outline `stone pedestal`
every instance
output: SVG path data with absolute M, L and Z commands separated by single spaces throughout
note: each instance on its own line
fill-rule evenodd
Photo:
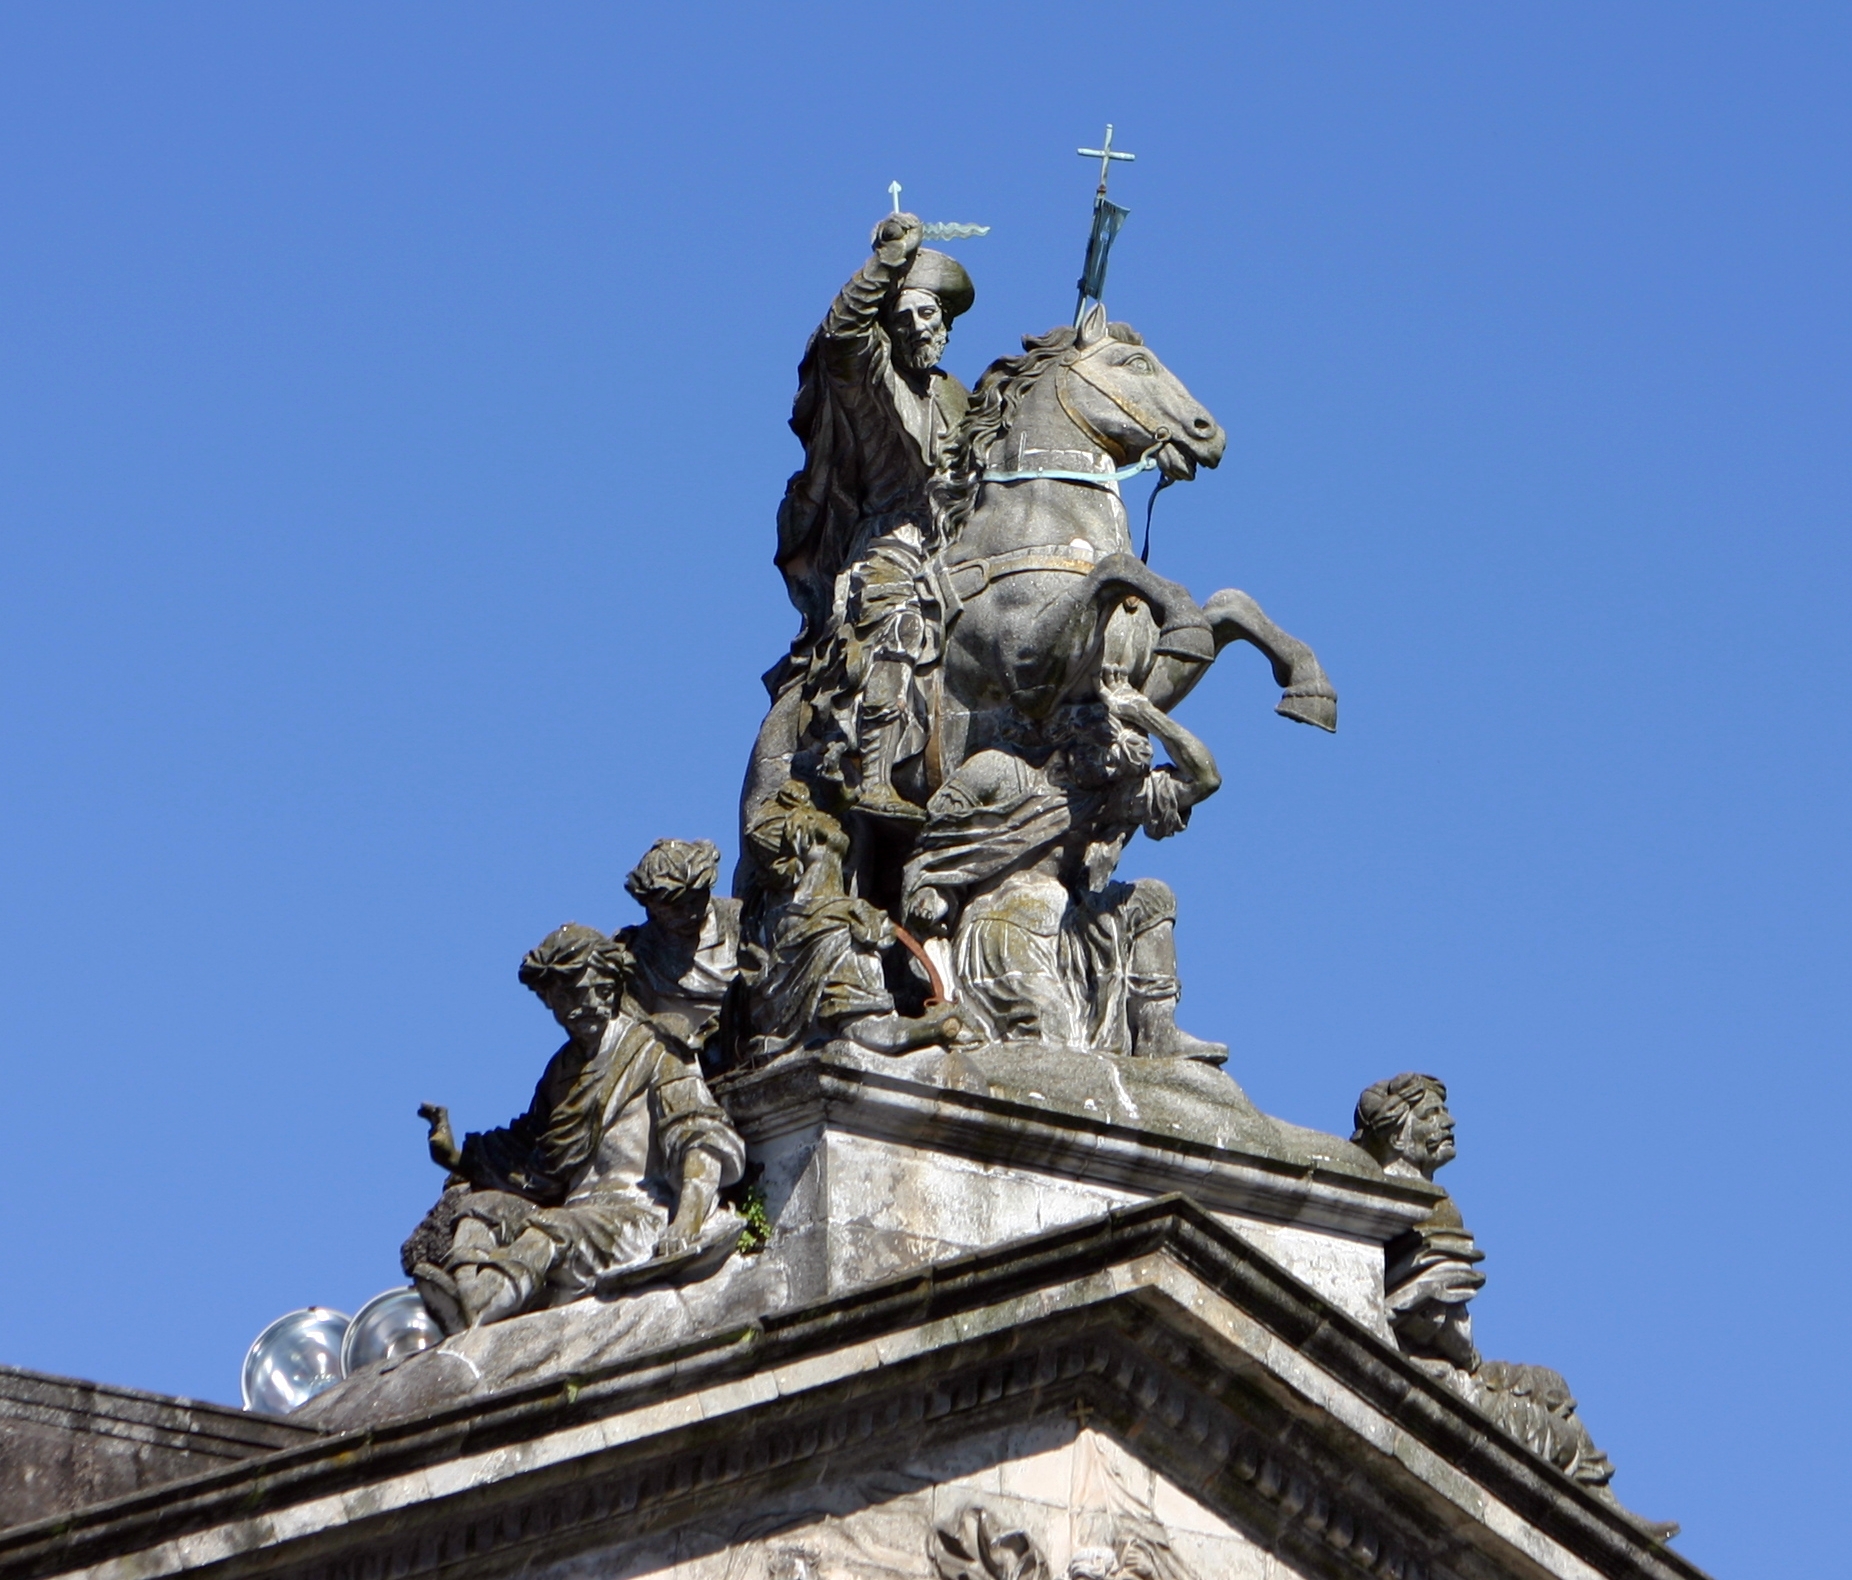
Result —
M 1383 1245 L 1434 1206 L 1434 1186 L 1389 1176 L 1347 1142 L 1269 1120 L 1212 1067 L 1007 1046 L 885 1059 L 838 1045 L 716 1082 L 749 1147 L 769 1239 L 702 1280 L 522 1315 L 350 1379 L 294 1416 L 297 1440 L 248 1465 L 0 1535 L 0 1580 L 172 1580 L 203 1569 L 225 1580 L 908 1580 L 1544 1580 L 1702 1580 L 1650 1528 L 1557 1470 L 1398 1352 L 1383 1317 Z
M 1186 1194 L 1322 1295 L 1387 1336 L 1382 1303 L 1383 1245 L 1429 1212 L 1439 1193 L 1422 1182 L 1389 1178 L 1364 1152 L 1335 1137 L 1284 1124 L 1259 1113 L 1229 1076 L 1197 1062 L 1128 1059 L 1025 1044 L 990 1045 L 974 1052 L 932 1050 L 896 1060 L 842 1045 L 716 1083 L 762 1172 L 756 1182 L 776 1230 L 772 1249 L 788 1271 L 791 1299 L 819 1299 L 975 1249 L 995 1247 L 1166 1194 Z

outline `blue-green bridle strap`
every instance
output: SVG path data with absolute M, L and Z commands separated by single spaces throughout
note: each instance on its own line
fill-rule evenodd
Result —
M 1110 483 L 1122 482 L 1142 473 L 1156 468 L 1158 463 L 1154 455 L 1148 454 L 1135 463 L 1107 473 L 1053 469 L 994 472 L 987 470 L 983 473 L 982 481 L 1003 483 L 1037 479 L 1049 479 L 1087 483 L 1103 487 Z

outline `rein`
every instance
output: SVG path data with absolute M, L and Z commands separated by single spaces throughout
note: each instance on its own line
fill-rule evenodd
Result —
M 1156 454 L 1171 437 L 1170 428 L 1089 376 L 1080 365 L 1102 347 L 1096 347 L 1056 366 L 1056 397 L 1064 413 L 1080 433 L 1100 450 L 1102 461 L 1110 461 L 1115 451 L 1124 453 L 1069 402 L 1062 379 L 1070 372 L 1111 402 L 1153 439 L 1136 461 L 1111 471 L 1087 472 L 1069 469 L 1030 469 L 1002 472 L 984 471 L 981 481 L 1003 483 L 1040 479 L 1067 481 L 1109 488 L 1116 494 L 1118 484 L 1158 466 Z
M 982 481 L 986 483 L 1006 483 L 1036 479 L 1049 479 L 1077 482 L 1102 487 L 1116 484 L 1157 467 L 1155 452 L 1167 439 L 1168 435 L 1151 446 L 1136 463 L 1119 468 L 1111 472 L 1087 472 L 1059 469 L 1041 469 L 1000 472 L 984 471 Z
M 1099 448 L 1101 462 L 1110 463 L 1115 452 L 1124 453 L 1092 424 L 1069 400 L 1064 379 L 1070 372 L 1112 403 L 1152 439 L 1137 461 L 1110 471 L 1091 472 L 1059 468 L 1000 471 L 982 470 L 981 483 L 1006 483 L 1043 479 L 1077 483 L 1106 489 L 1118 497 L 1118 484 L 1158 466 L 1157 453 L 1171 438 L 1171 428 L 1090 376 L 1080 365 L 1103 347 L 1098 345 L 1056 366 L 1055 394 L 1062 411 L 1086 439 Z M 1148 499 L 1141 561 L 1149 564 L 1152 518 L 1157 496 L 1175 479 L 1162 476 Z M 987 569 L 983 578 L 986 584 L 992 578 Z M 1056 568 L 1025 565 L 1021 568 Z

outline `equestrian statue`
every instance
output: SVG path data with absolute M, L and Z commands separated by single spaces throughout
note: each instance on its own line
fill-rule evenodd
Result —
M 874 229 L 871 256 L 840 291 L 805 350 L 791 425 L 806 449 L 779 511 L 777 561 L 801 624 L 789 651 L 765 677 L 772 700 L 745 775 L 736 891 L 742 910 L 746 986 L 734 1057 L 747 1064 L 849 1036 L 843 1016 L 796 1024 L 791 971 L 770 965 L 793 930 L 792 857 L 775 857 L 763 831 L 800 826 L 817 849 L 840 849 L 841 912 L 880 918 L 859 924 L 860 951 L 885 950 L 882 968 L 866 967 L 865 1024 L 910 1029 L 869 1038 L 880 1049 L 979 1039 L 1220 1062 L 1227 1050 L 1175 1026 L 1174 895 L 1156 880 L 1119 883 L 1115 863 L 1135 831 L 1167 838 L 1220 783 L 1210 751 L 1168 716 L 1230 642 L 1248 641 L 1270 660 L 1286 718 L 1334 731 L 1337 695 L 1310 648 L 1275 625 L 1247 593 L 1225 588 L 1201 603 L 1135 554 L 1121 483 L 1150 470 L 1167 486 L 1220 463 L 1225 431 L 1129 325 L 1110 322 L 1101 303 L 993 363 L 972 392 L 938 365 L 955 320 L 973 305 L 976 290 L 962 264 L 922 244 L 925 228 L 913 214 L 892 213 Z M 818 819 L 838 830 L 819 844 Z

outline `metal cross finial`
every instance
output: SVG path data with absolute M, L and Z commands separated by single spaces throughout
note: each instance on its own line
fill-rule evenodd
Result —
M 1109 169 L 1112 161 L 1134 161 L 1137 155 L 1114 150 L 1112 146 L 1113 126 L 1107 123 L 1103 146 L 1098 149 L 1081 148 L 1076 151 L 1081 156 L 1101 159 L 1101 171 L 1098 195 L 1103 198 L 1106 194 Z

